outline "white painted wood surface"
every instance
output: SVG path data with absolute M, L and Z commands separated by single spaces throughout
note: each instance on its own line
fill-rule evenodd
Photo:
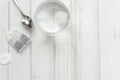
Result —
M 61 0 L 68 8 L 69 9 L 71 18 L 68 27 L 62 32 L 56 36 L 54 37 L 47 36 L 40 31 L 36 28 L 35 24 L 33 24 L 33 28 L 32 31 L 27 30 L 21 23 L 21 17 L 19 12 L 13 3 L 12 0 L 0 0 L 0 54 L 4 52 L 9 52 L 12 56 L 12 63 L 8 65 L 0 65 L 0 80 L 120 80 L 120 49 L 119 51 L 120 43 L 120 27 L 119 29 L 120 23 L 119 24 L 120 18 L 120 5 L 119 7 L 120 1 L 118 0 Z M 5 36 L 6 34 L 3 30 L 7 31 L 10 29 L 14 28 L 15 27 L 22 30 L 31 36 L 32 41 L 25 49 L 21 54 L 17 53 L 11 46 L 9 46 Z M 34 23 L 34 14 L 35 10 L 40 3 L 44 1 L 45 0 L 18 0 L 19 3 L 24 13 L 32 17 Z
M 101 55 L 100 59 L 101 63 L 101 79 L 104 80 L 120 80 L 120 57 L 119 59 L 120 55 L 120 48 L 119 50 L 120 44 L 120 21 L 119 23 L 120 19 L 120 1 L 118 0 L 100 0 L 99 3 L 99 28 L 100 34 L 99 32 L 100 38 L 99 42 L 100 46 L 100 51 Z

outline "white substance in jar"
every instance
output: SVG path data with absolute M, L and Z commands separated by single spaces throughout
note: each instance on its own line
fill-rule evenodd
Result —
M 63 4 L 60 2 L 48 2 L 41 4 L 39 7 L 36 11 L 35 17 L 36 21 L 37 24 L 40 29 L 45 32 L 50 33 L 56 33 L 61 31 L 67 26 L 69 19 L 69 14 L 67 10 L 64 5 L 65 4 Z
M 56 12 L 54 13 L 50 11 L 54 11 L 52 10 L 47 10 L 49 11 L 44 10 L 46 11 L 41 12 L 38 17 L 38 21 L 40 21 L 40 23 L 39 24 L 42 29 L 47 32 L 52 33 L 57 32 L 58 31 L 66 25 L 67 19 L 67 13 L 65 13 L 65 12 L 60 10 L 56 10 Z

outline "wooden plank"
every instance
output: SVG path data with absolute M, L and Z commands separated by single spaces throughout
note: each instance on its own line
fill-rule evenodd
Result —
M 8 44 L 6 40 L 6 32 L 5 34 L 4 30 L 7 31 L 8 29 L 8 8 L 9 10 L 8 6 L 9 8 L 8 1 L 9 0 L 0 0 L 0 40 L 1 38 L 0 43 L 0 54 L 4 54 L 4 53 L 8 52 Z M 7 80 L 8 78 L 8 66 L 6 65 L 1 65 L 0 63 L 0 80 Z
M 99 46 L 98 41 L 99 43 L 99 38 L 98 33 L 99 35 L 98 28 L 98 1 L 96 0 L 75 0 L 76 12 L 76 20 L 75 18 L 76 22 L 76 23 L 73 24 L 76 25 L 76 35 L 75 35 L 77 39 L 76 38 L 77 51 L 78 57 L 77 55 L 78 66 L 77 64 L 78 70 L 78 80 L 98 80 L 100 79 L 99 68 Z
M 75 66 L 73 64 L 73 50 L 71 44 L 72 44 L 71 37 L 72 39 L 70 31 L 71 25 L 69 24 L 68 28 L 64 31 L 62 32 L 58 35 L 53 38 L 54 37 L 48 37 L 43 34 L 39 33 L 40 31 L 36 28 L 32 37 L 32 57 L 33 57 L 32 59 L 33 63 L 32 61 L 33 66 L 32 64 L 33 70 L 33 78 L 36 80 L 42 79 L 45 80 L 76 80 L 70 75 L 74 75 L 72 71 L 73 67 L 71 66 Z M 33 1 L 32 8 L 33 6 L 32 10 L 33 14 L 31 15 L 34 15 L 35 9 L 37 5 L 38 7 L 38 4 L 42 2 L 41 0 L 41 2 L 36 0 L 37 1 Z M 71 1 L 61 0 L 70 10 L 71 7 Z M 71 10 L 70 11 L 71 13 Z
M 54 54 L 55 56 L 54 51 L 54 38 L 50 37 L 47 36 L 38 29 L 38 25 L 37 27 L 34 23 L 34 28 L 32 34 L 33 35 L 32 38 L 32 51 L 31 49 L 32 53 L 32 79 L 37 80 L 54 80 L 54 71 L 53 73 L 54 67 L 54 62 L 53 58 L 54 60 Z M 44 1 L 45 0 L 32 0 L 32 8 L 31 6 L 32 10 L 31 9 L 32 13 L 32 17 L 34 20 L 34 14 L 37 7 L 40 3 Z
M 55 56 L 55 80 L 76 80 L 76 76 L 77 77 L 75 72 L 76 68 L 76 64 L 77 66 L 75 59 L 76 55 L 75 50 L 75 46 L 73 38 L 74 33 L 73 33 L 75 28 L 74 24 L 73 19 L 75 16 L 73 16 L 74 10 L 73 12 L 74 8 L 74 1 L 70 0 L 71 1 L 65 0 L 59 0 L 62 2 L 66 5 L 70 13 L 70 20 L 69 24 L 65 30 L 64 30 L 55 37 L 55 46 L 56 48 L 55 53 L 56 51 Z
M 21 54 L 16 52 L 10 45 L 10 52 L 12 56 L 13 61 L 12 62 L 9 67 L 9 80 L 30 80 L 31 76 L 29 75 L 31 74 L 30 71 L 30 64 L 31 66 L 30 61 L 30 52 L 31 54 L 30 50 L 30 46 L 29 44 Z M 21 21 L 22 17 L 20 13 L 14 4 L 12 0 L 10 0 L 10 29 L 15 28 L 19 29 L 17 30 L 21 29 L 19 30 L 23 31 L 29 35 L 31 34 L 29 33 L 30 31 L 25 28 L 26 27 L 22 25 Z M 24 12 L 26 15 L 30 15 L 30 0 L 17 0 L 21 8 Z
M 120 51 L 119 47 L 120 45 L 120 21 L 119 23 L 120 19 L 120 9 L 119 11 L 120 7 L 120 1 L 118 0 L 99 0 L 99 13 L 100 29 L 99 27 L 100 35 L 100 50 L 101 56 L 100 54 L 101 59 L 100 57 L 101 63 L 101 80 L 120 80 L 120 75 L 119 77 L 120 71 L 120 67 L 119 69 L 120 65 L 120 53 L 119 55 Z

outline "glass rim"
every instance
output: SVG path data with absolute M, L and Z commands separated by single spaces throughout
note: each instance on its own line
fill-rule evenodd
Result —
M 70 14 L 68 9 L 64 3 L 60 1 L 56 0 L 48 0 L 50 1 L 47 0 L 42 2 L 41 2 L 37 7 L 35 11 L 34 18 L 35 22 L 35 26 L 39 28 L 39 30 L 47 34 L 48 35 L 54 35 L 61 32 L 62 31 L 68 26 L 70 19 Z M 50 32 L 46 31 L 39 26 L 36 19 L 37 15 L 37 13 L 38 13 L 40 8 L 46 6 L 46 4 L 52 3 L 50 2 L 53 2 L 60 5 L 63 9 L 64 8 L 67 13 L 68 18 L 66 19 L 68 19 L 65 25 L 66 26 L 62 26 L 64 27 L 55 32 Z

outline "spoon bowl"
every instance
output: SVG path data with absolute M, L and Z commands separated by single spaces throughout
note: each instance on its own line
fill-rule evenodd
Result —
M 24 15 L 22 19 L 22 23 L 27 26 L 32 27 L 32 19 L 28 16 Z

